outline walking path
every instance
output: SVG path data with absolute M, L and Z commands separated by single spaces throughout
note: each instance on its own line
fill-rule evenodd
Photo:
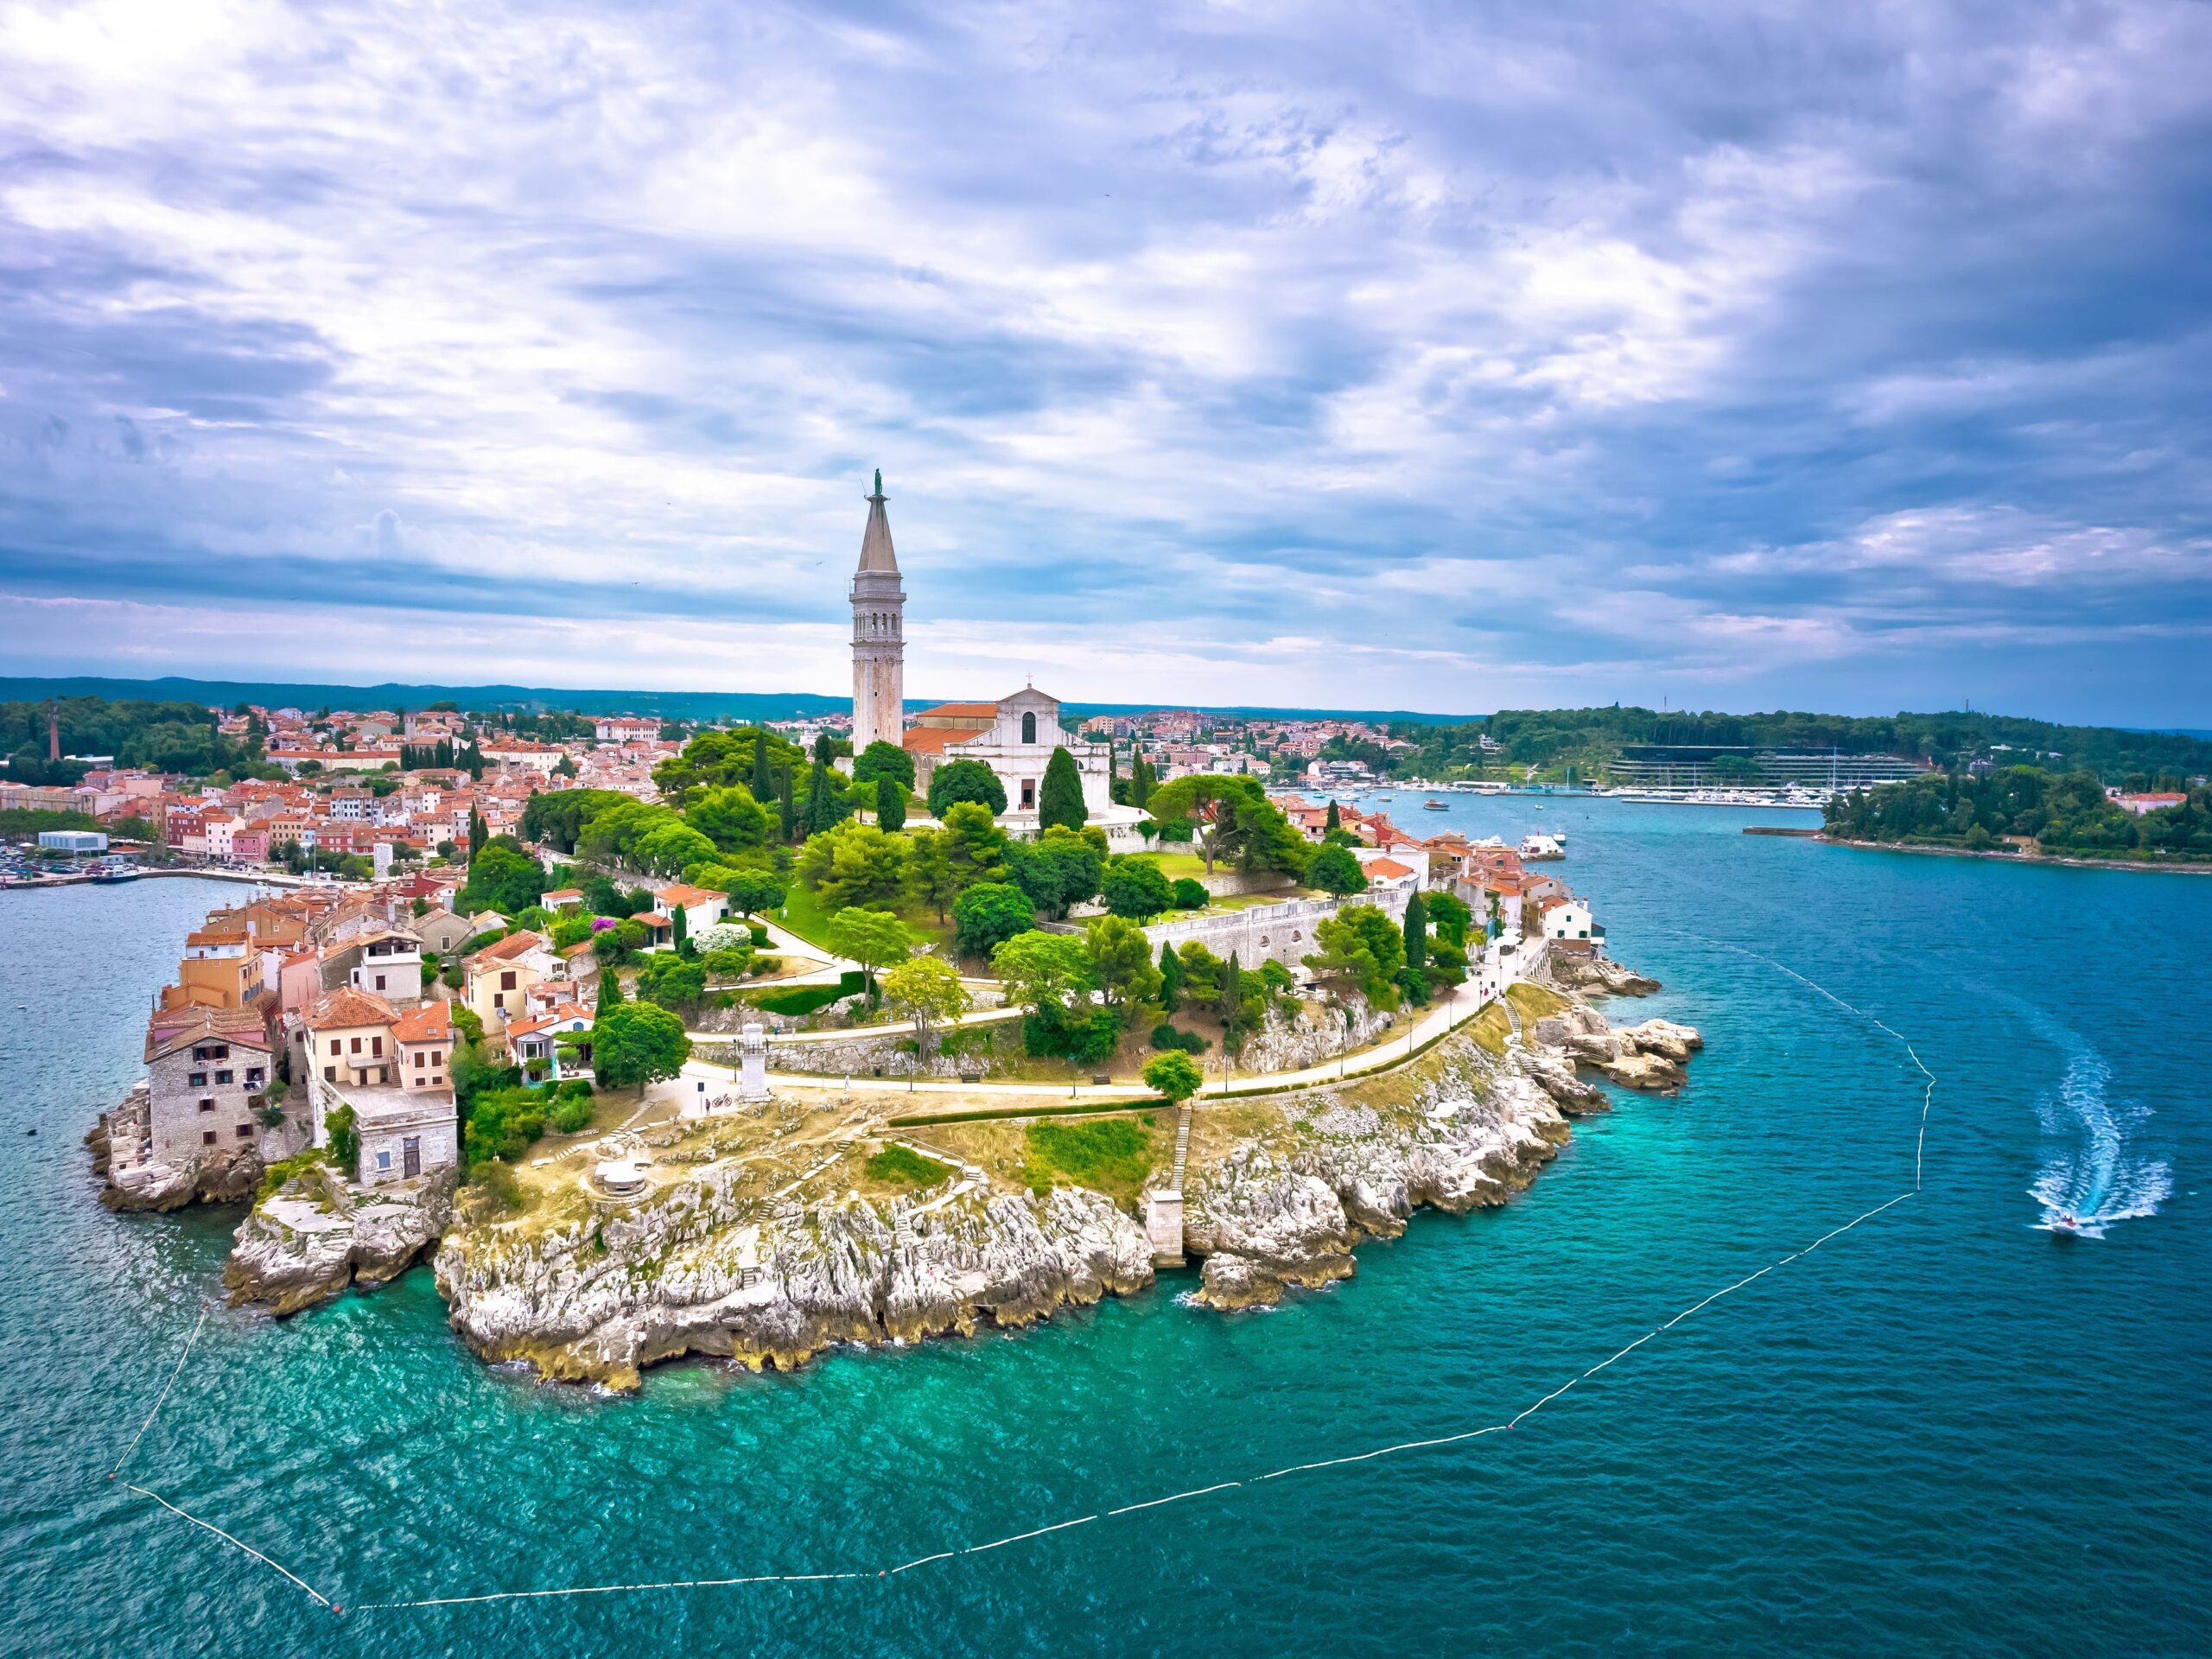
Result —
M 1402 1035 L 1361 1052 L 1292 1071 L 1224 1077 L 1206 1091 L 1217 1096 L 1312 1086 L 1376 1071 L 1400 1064 L 1419 1049 L 1474 1017 L 1492 1000 L 1503 1001 L 1505 987 L 1525 976 L 1520 964 L 1489 953 L 1480 971 L 1432 1007 Z M 1046 1097 L 1070 1101 L 1150 1098 L 1153 1091 L 1139 1079 L 1098 1084 L 1058 1084 L 1046 1082 L 988 1082 L 802 1074 L 771 1071 L 769 1080 L 779 1087 L 852 1092 Z M 846 1038 L 905 1030 L 900 1026 L 823 1033 L 788 1033 L 775 1040 Z M 736 1068 L 695 1058 L 687 1067 L 734 1077 Z M 1009 1019 L 1021 1013 L 1018 1007 L 963 1017 L 963 1025 L 986 1018 Z M 731 1041 L 729 1033 L 693 1033 L 704 1040 Z M 1495 997 L 1484 994 L 1485 982 L 1496 986 Z

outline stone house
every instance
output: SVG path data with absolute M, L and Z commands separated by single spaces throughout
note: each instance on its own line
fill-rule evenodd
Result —
M 310 1004 L 300 1019 L 304 1035 L 302 1057 L 307 1076 L 340 1088 L 392 1084 L 398 1063 L 391 1036 L 396 1014 L 389 1003 L 378 996 L 346 986 L 325 993 Z M 319 1142 L 321 1111 L 317 1110 Z
M 145 1052 L 148 1071 L 151 1154 L 154 1161 L 175 1167 L 212 1153 L 257 1146 L 259 1096 L 274 1077 L 275 1052 L 257 1011 L 196 1007 L 167 1017 L 158 1011 L 149 1021 Z
M 561 961 L 541 936 L 523 929 L 472 954 L 464 963 L 463 1000 L 482 1023 L 487 1033 L 501 1033 L 510 1020 L 523 1014 L 526 991 L 560 973 Z

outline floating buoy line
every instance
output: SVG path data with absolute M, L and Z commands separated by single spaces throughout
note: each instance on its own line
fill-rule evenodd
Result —
M 1740 946 L 1710 939 L 1702 941 L 1757 960 L 1787 976 L 1898 1042 L 1924 1079 L 1910 1187 L 1683 1308 L 1507 1418 L 1460 1431 L 1294 1465 L 1086 1514 L 990 1540 L 935 1552 L 898 1563 L 842 1570 L 601 1584 L 390 1599 L 354 1604 L 357 1612 L 464 1606 L 488 1603 L 731 1588 L 759 1585 L 801 1585 L 880 1580 L 1128 1515 L 1299 1476 L 1459 1444 L 1510 1432 L 1576 1387 L 1707 1308 L 1921 1193 L 1926 1131 L 1936 1078 L 1904 1033 L 1787 965 Z M 345 1611 L 337 1601 L 271 1557 L 149 1488 L 124 1481 L 119 1484 L 274 1570 L 334 1615 Z M 107 1478 L 114 1481 L 163 1407 L 210 1314 L 210 1306 L 203 1303 L 200 1316 L 150 1411 Z

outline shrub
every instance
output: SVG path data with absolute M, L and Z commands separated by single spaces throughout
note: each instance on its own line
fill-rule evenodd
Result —
M 768 929 L 764 924 L 754 923 L 750 925 L 749 931 L 753 945 L 757 948 L 765 948 L 770 942 Z
M 331 1161 L 350 1179 L 357 1168 L 359 1152 L 359 1143 L 355 1121 L 355 1109 L 349 1104 L 341 1104 L 326 1113 L 325 1126 Z
M 257 1200 L 265 1200 L 278 1192 L 289 1181 L 312 1169 L 324 1167 L 327 1162 L 324 1148 L 311 1147 L 270 1165 L 264 1170 L 257 1192 Z
M 1210 1046 L 1209 1041 L 1199 1033 L 1182 1031 L 1165 1021 L 1153 1028 L 1150 1038 L 1151 1046 L 1157 1051 L 1172 1051 L 1194 1054 L 1204 1053 Z
M 1173 904 L 1175 907 L 1186 910 L 1204 908 L 1210 900 L 1210 894 L 1202 883 L 1188 876 L 1176 879 L 1172 888 Z
M 583 1095 L 556 1099 L 546 1122 L 555 1133 L 566 1135 L 579 1133 L 590 1123 L 594 1104 L 588 1086 Z
M 469 1185 L 486 1194 L 499 1208 L 518 1212 L 525 1207 L 525 1196 L 512 1168 L 505 1163 L 493 1158 L 472 1166 L 467 1179 Z
M 760 993 L 746 993 L 745 999 L 765 1012 L 791 1017 L 810 1014 L 864 989 L 864 975 L 849 969 L 842 975 L 838 984 L 803 986 Z

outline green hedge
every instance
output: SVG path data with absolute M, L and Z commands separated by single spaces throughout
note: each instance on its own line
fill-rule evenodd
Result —
M 814 985 L 743 993 L 742 1000 L 765 1012 L 792 1017 L 810 1014 L 864 989 L 865 976 L 858 971 L 846 971 L 836 985 Z

